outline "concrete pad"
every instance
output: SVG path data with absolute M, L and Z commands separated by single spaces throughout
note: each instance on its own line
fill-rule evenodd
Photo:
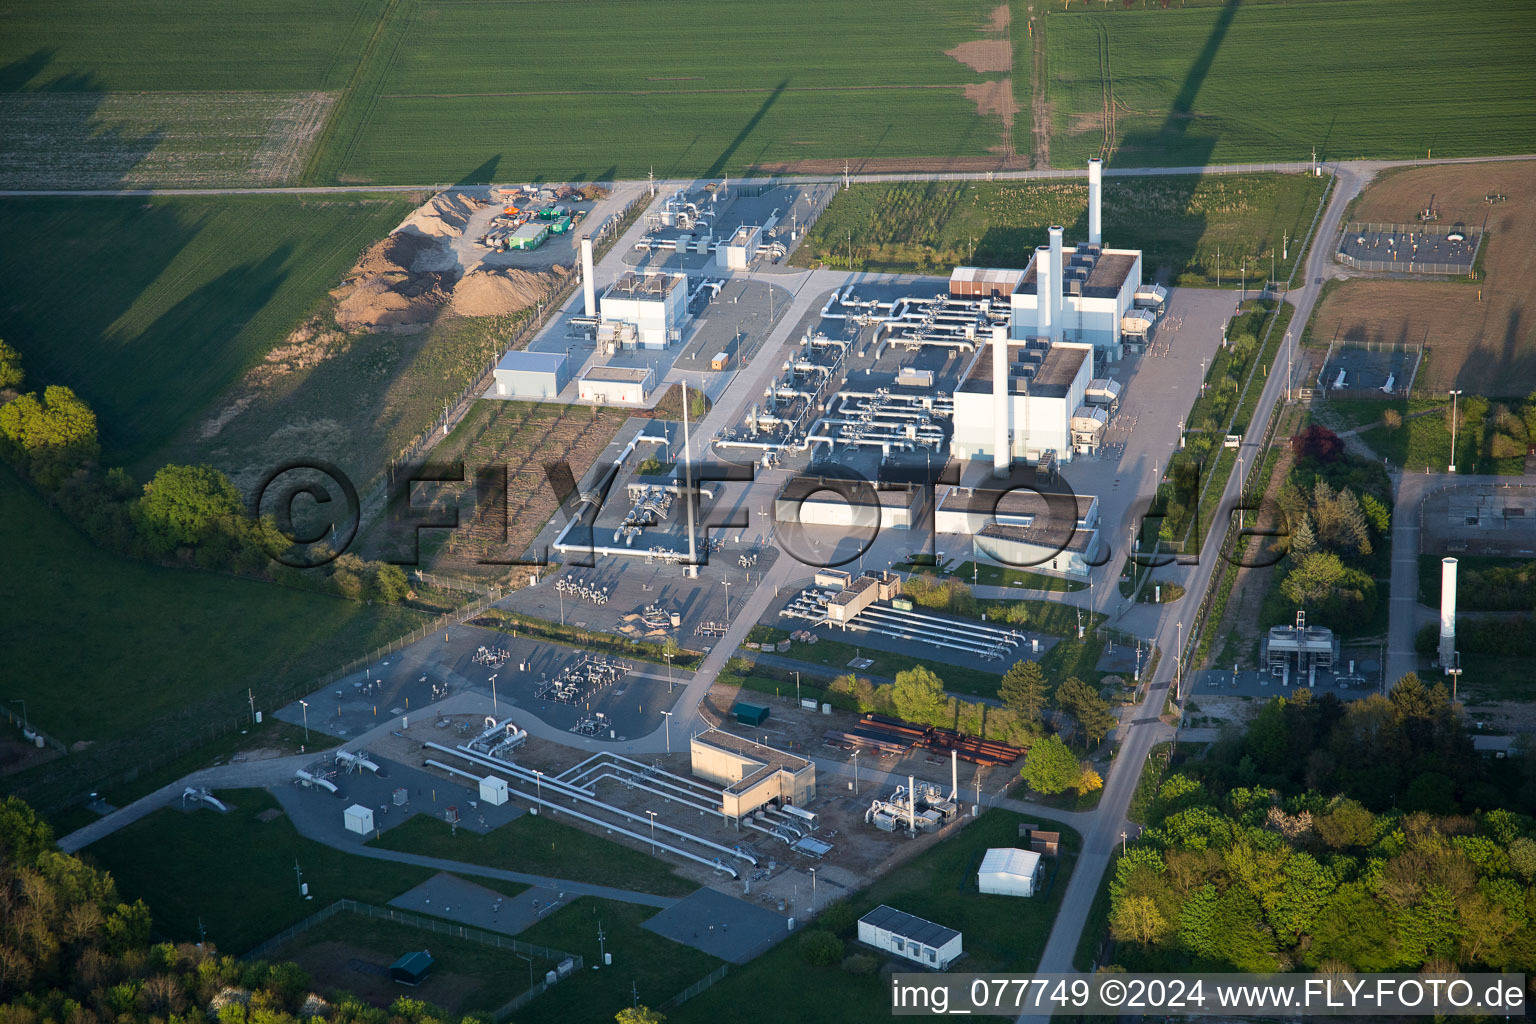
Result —
M 339 796 L 295 785 L 274 788 L 274 794 L 301 831 L 324 832 L 359 846 L 375 835 L 361 836 L 344 829 L 343 810 L 354 803 L 373 808 L 375 829 L 380 833 L 400 824 L 414 814 L 423 813 L 443 819 L 448 805 L 458 807 L 459 827 L 482 835 L 527 813 L 525 808 L 511 801 L 498 807 L 479 800 L 478 789 L 471 790 L 469 780 L 447 780 L 417 768 L 383 758 L 374 758 L 386 774 L 382 777 L 367 772 L 340 775 L 334 780 L 341 792 Z M 392 796 L 397 788 L 407 789 L 407 805 L 395 807 Z
M 517 935 L 547 915 L 569 904 L 571 897 L 552 889 L 534 887 L 513 898 L 450 874 L 440 873 L 424 883 L 389 901 L 389 906 L 446 919 L 464 925 L 509 935 Z
M 786 918 L 774 912 L 709 888 L 703 888 L 645 921 L 644 927 L 665 937 L 737 964 L 747 963 L 789 934 Z

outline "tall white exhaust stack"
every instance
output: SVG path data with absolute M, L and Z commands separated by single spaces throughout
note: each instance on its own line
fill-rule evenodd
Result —
M 1457 572 L 1458 560 L 1452 557 L 1442 558 L 1442 588 L 1440 628 L 1439 657 L 1442 667 L 1449 667 L 1453 665 L 1455 646 L 1455 627 L 1457 588 Z
M 1089 244 L 1102 245 L 1101 197 L 1102 193 L 1102 161 L 1098 158 L 1091 158 L 1088 165 L 1089 199 Z
M 952 749 L 952 789 L 948 800 L 953 801 L 957 800 L 958 790 L 957 751 Z
M 593 276 L 593 252 L 591 239 L 589 235 L 582 235 L 580 243 L 581 270 L 585 316 L 590 318 L 596 315 L 595 283 Z
M 1039 246 L 1036 250 L 1035 262 L 1037 287 L 1037 314 L 1036 337 L 1055 339 L 1055 328 L 1053 316 L 1056 300 L 1053 293 L 1059 292 L 1059 283 L 1053 288 L 1051 251 L 1049 246 Z
M 1064 322 L 1064 281 L 1063 226 L 1053 225 L 1048 229 L 1051 264 L 1053 310 L 1051 323 L 1052 329 L 1050 337 L 1053 342 L 1060 340 Z
M 994 428 L 994 477 L 1005 478 L 1009 475 L 1011 464 L 1010 434 L 1011 397 L 1008 379 L 1008 329 L 1005 325 L 992 328 Z

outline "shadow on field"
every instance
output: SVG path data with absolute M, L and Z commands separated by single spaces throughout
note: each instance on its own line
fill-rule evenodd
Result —
M 130 135 L 121 125 L 110 124 L 98 117 L 105 86 L 93 74 L 70 72 L 38 85 L 33 85 L 53 63 L 55 51 L 43 48 L 0 67 L 0 108 L 11 122 L 0 136 L 0 188 L 86 188 L 76 176 L 83 167 L 121 167 L 126 172 L 139 165 L 167 136 L 160 127 L 139 135 Z M 97 177 L 94 182 L 126 187 L 126 177 L 111 182 Z
M 790 79 L 786 78 L 781 80 L 759 108 L 746 122 L 736 136 L 713 162 L 702 177 L 709 178 L 722 174 L 737 151 L 752 133 L 786 90 Z
M 0 235 L 9 241 L 0 261 L 0 335 L 19 348 L 28 364 L 28 386 L 69 385 L 96 410 L 107 459 L 131 463 L 151 453 L 244 369 L 242 351 L 228 343 L 265 304 L 285 279 L 291 251 L 282 247 L 262 260 L 235 267 L 164 309 L 133 309 L 204 229 L 196 214 L 169 200 L 99 197 L 0 198 Z
M 503 154 L 498 153 L 487 160 L 478 167 L 461 177 L 455 184 L 462 186 L 467 185 L 489 184 L 493 181 Z

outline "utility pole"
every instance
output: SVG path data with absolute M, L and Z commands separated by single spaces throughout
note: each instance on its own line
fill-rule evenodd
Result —
M 601 920 L 598 923 L 598 932 L 597 936 L 600 944 L 600 960 L 606 961 L 605 946 L 605 936 L 602 929 Z
M 1449 391 L 1453 401 L 1451 424 L 1451 451 L 1448 472 L 1452 474 L 1456 473 L 1456 438 L 1458 422 L 1457 411 L 1457 400 L 1462 391 L 1461 389 Z
M 254 699 L 252 690 L 248 687 L 248 702 L 250 706 L 252 722 L 253 726 L 255 723 L 255 716 Z
M 794 673 L 796 680 L 796 695 L 797 703 L 799 703 L 801 699 L 800 674 L 800 670 L 795 670 Z

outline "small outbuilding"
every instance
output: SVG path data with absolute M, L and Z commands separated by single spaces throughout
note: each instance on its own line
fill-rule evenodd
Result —
M 429 951 L 421 950 L 403 955 L 388 968 L 389 977 L 398 983 L 414 986 L 421 984 L 427 977 L 435 962 Z
M 373 810 L 369 807 L 354 804 L 346 809 L 344 813 L 344 822 L 346 830 L 365 836 L 371 833 L 374 829 Z
M 568 365 L 565 353 L 536 352 L 523 350 L 514 350 L 506 352 L 494 370 L 494 383 L 492 392 L 495 397 L 548 399 L 556 398 L 569 381 Z
M 508 801 L 508 786 L 507 781 L 491 774 L 479 780 L 479 795 L 481 800 L 493 806 L 502 806 Z
M 737 701 L 731 709 L 740 724 L 751 726 L 759 726 L 770 717 L 770 710 L 767 706 L 759 705 L 743 701 Z
M 981 893 L 1026 897 L 1033 896 L 1041 874 L 1041 859 L 1039 853 L 1015 848 L 995 848 L 987 850 L 978 873 L 978 888 Z
M 962 934 L 958 931 L 900 911 L 882 904 L 865 915 L 858 921 L 858 937 L 860 941 L 884 951 L 937 970 L 945 969 L 962 954 Z

